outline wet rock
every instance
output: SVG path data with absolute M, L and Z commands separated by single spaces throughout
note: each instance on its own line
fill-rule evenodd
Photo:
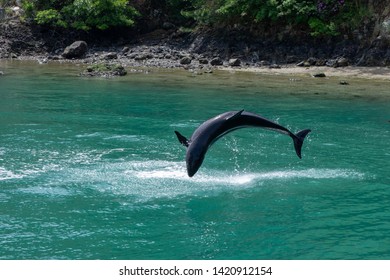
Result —
M 313 77 L 318 78 L 326 77 L 325 73 L 321 72 L 317 73 L 316 73 L 312 75 Z
M 219 57 L 214 57 L 210 62 L 211 65 L 214 66 L 218 66 L 223 65 L 223 60 Z
M 85 56 L 88 47 L 86 42 L 84 41 L 75 41 L 75 42 L 65 48 L 64 52 L 62 54 L 63 57 L 69 59 L 76 58 L 80 58 Z
M 87 68 L 84 72 L 80 73 L 80 76 L 97 77 L 107 77 L 107 78 L 115 76 L 124 76 L 128 73 L 127 72 L 121 64 L 115 64 L 100 63 L 92 65 L 91 65 L 87 67 Z
M 4 72 L 2 71 L 0 71 L 0 76 L 3 76 L 4 74 Z
M 241 60 L 237 58 L 233 58 L 229 60 L 229 66 L 233 67 L 237 67 L 241 65 Z
M 342 80 L 338 83 L 341 85 L 349 85 L 349 83 L 347 81 L 343 80 Z

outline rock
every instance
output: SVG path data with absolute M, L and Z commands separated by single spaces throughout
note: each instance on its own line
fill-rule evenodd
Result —
M 0 71 L 0 76 L 3 76 L 4 74 L 4 72 L 2 71 Z
M 199 61 L 200 64 L 207 64 L 210 62 L 205 58 L 200 58 Z
M 37 58 L 38 63 L 40 64 L 44 64 L 48 63 L 48 58 L 46 57 L 42 58 Z
M 233 58 L 229 60 L 229 66 L 233 67 L 237 67 L 241 65 L 241 63 L 240 59 L 236 58 Z
M 316 66 L 325 66 L 326 64 L 326 60 L 322 59 L 318 59 L 315 65 Z
M 4 20 L 6 17 L 6 13 L 4 8 L 0 7 L 0 20 Z
M 191 64 L 192 60 L 190 57 L 186 56 L 184 58 L 183 56 L 180 60 L 180 64 L 184 65 L 188 65 Z
M 326 66 L 331 67 L 337 67 L 337 60 L 335 59 L 329 59 L 331 60 L 327 60 L 325 64 Z
M 23 9 L 19 8 L 21 7 L 15 6 L 11 8 L 11 10 L 14 16 L 20 16 L 24 13 Z
M 62 55 L 65 58 L 69 59 L 76 58 L 80 58 L 84 56 L 85 56 L 88 46 L 87 48 L 87 43 L 84 41 L 76 41 L 70 45 L 66 47 Z
M 338 83 L 341 85 L 349 85 L 349 83 L 347 81 L 343 80 Z
M 121 64 L 113 64 L 101 63 L 97 64 L 91 65 L 87 67 L 86 71 L 85 71 L 79 74 L 82 76 L 95 77 L 107 77 L 120 76 L 124 76 L 128 73 L 127 72 Z
M 113 59 L 117 59 L 118 57 L 117 53 L 115 52 L 111 52 L 107 53 L 103 55 L 103 59 L 109 60 Z
M 46 58 L 49 60 L 60 60 L 61 58 L 59 56 L 55 55 L 54 56 L 50 55 Z
M 311 76 L 318 78 L 326 77 L 325 73 L 321 72 L 320 73 L 316 73 Z
M 269 61 L 265 60 L 261 60 L 260 62 L 260 66 L 270 66 L 271 64 Z
M 349 63 L 348 59 L 347 59 L 343 57 L 339 58 L 338 58 L 336 62 L 336 66 L 339 67 L 345 67 L 349 65 Z
M 176 27 L 173 23 L 169 22 L 164 22 L 162 26 L 162 27 L 164 30 L 168 30 L 175 29 Z
M 129 52 L 130 50 L 130 48 L 128 47 L 124 47 L 122 50 L 122 54 L 125 54 Z
M 210 64 L 213 66 L 218 66 L 223 65 L 223 62 L 221 58 L 217 57 L 213 58 L 210 62 Z
M 276 64 L 273 64 L 269 65 L 269 68 L 272 69 L 279 69 L 282 67 L 280 65 Z
M 146 60 L 147 58 L 147 54 L 145 53 L 141 53 L 137 54 L 133 54 L 135 60 L 137 61 Z
M 306 61 L 308 65 L 309 63 L 309 66 L 313 66 L 316 65 L 317 61 L 317 59 L 313 57 L 308 58 Z

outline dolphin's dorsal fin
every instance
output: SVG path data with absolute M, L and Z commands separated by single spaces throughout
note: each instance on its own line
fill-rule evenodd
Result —
M 180 143 L 186 147 L 190 146 L 189 145 L 189 141 L 185 136 L 181 135 L 178 131 L 174 131 Z
M 226 119 L 227 120 L 233 120 L 237 118 L 241 115 L 244 110 L 241 110 L 239 111 L 232 116 Z

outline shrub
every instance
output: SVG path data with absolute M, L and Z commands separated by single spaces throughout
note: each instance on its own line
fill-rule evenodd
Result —
M 80 0 L 66 1 L 52 0 L 46 1 L 40 0 L 24 1 L 24 7 L 27 16 L 35 20 L 38 24 L 56 27 L 62 27 L 79 29 L 83 30 L 98 29 L 103 30 L 117 26 L 132 26 L 134 23 L 134 18 L 139 14 L 133 7 L 129 5 L 127 0 Z

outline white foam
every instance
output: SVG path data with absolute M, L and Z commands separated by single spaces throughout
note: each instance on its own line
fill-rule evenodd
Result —
M 39 166 L 27 166 L 21 171 L 10 171 L 0 167 L 0 181 L 5 180 L 34 177 L 28 189 L 22 191 L 36 194 L 61 196 L 84 192 L 87 188 L 120 196 L 125 195 L 127 200 L 135 202 L 140 201 L 142 202 L 162 198 L 173 198 L 179 196 L 189 196 L 208 195 L 226 191 L 235 191 L 262 186 L 265 182 L 276 181 L 284 181 L 305 179 L 320 180 L 326 180 L 335 178 L 356 179 L 364 178 L 364 174 L 352 170 L 342 169 L 315 168 L 296 170 L 292 169 L 284 170 L 255 172 L 219 171 L 202 168 L 193 178 L 187 177 L 185 161 L 152 160 L 126 161 L 122 159 L 115 161 L 108 161 L 102 160 L 101 155 L 98 151 L 72 153 L 69 158 L 57 164 L 49 163 Z M 123 152 L 122 148 L 108 150 L 114 152 Z
M 169 179 L 189 181 L 197 183 L 206 183 L 206 182 L 232 185 L 236 184 L 240 185 L 250 183 L 256 181 L 260 181 L 280 179 L 306 178 L 319 179 L 342 178 L 362 178 L 363 174 L 351 170 L 341 169 L 318 169 L 314 168 L 301 170 L 284 170 L 265 172 L 253 173 L 241 173 L 237 172 L 226 174 L 226 172 L 199 172 L 192 178 L 188 178 L 184 165 L 176 162 L 152 162 L 134 163 L 135 169 L 127 173 L 132 174 L 141 179 Z
M 0 168 L 0 181 L 14 179 L 22 178 L 25 176 L 21 174 L 17 174 L 11 171 L 5 169 L 1 167 Z
M 241 173 L 235 172 L 231 173 L 218 171 L 206 170 L 199 171 L 193 178 L 188 177 L 186 172 L 185 163 L 181 162 L 157 161 L 144 161 L 123 164 L 121 167 L 115 166 L 116 172 L 110 174 L 110 191 L 119 194 L 126 194 L 135 197 L 137 201 L 142 201 L 164 197 L 171 198 L 183 195 L 208 195 L 208 194 L 222 191 L 239 190 L 261 186 L 268 181 L 282 180 L 311 179 L 317 180 L 338 178 L 355 179 L 360 179 L 365 176 L 358 172 L 352 170 L 338 169 L 322 169 L 286 170 L 250 173 Z M 123 173 L 120 170 L 126 169 Z M 122 177 L 124 173 L 126 177 Z

